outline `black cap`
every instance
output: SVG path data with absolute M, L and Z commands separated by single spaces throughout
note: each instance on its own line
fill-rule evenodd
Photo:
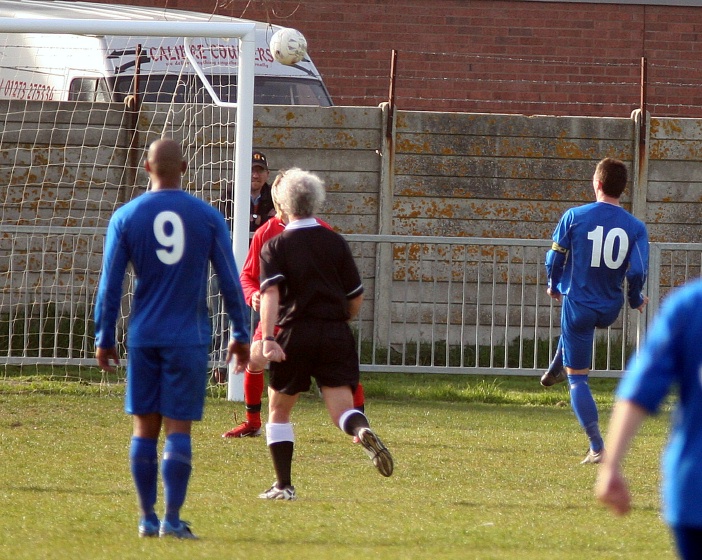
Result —
M 258 166 L 262 167 L 266 170 L 268 170 L 267 158 L 262 152 L 258 151 L 254 151 L 252 155 L 252 166 Z

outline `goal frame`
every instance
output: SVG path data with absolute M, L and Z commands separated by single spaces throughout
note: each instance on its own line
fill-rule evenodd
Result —
M 161 37 L 182 37 L 187 45 L 189 38 L 217 38 L 226 40 L 239 39 L 239 53 L 237 73 L 237 102 L 223 102 L 217 95 L 194 56 L 186 48 L 186 56 L 218 106 L 236 109 L 235 155 L 232 247 L 238 270 L 242 269 L 248 251 L 249 237 L 249 213 L 250 161 L 253 145 L 253 114 L 255 59 L 255 22 L 195 22 L 78 19 L 0 18 L 0 32 L 11 33 L 27 33 Z M 233 376 L 233 364 L 229 364 L 227 399 L 237 401 L 243 401 L 243 376 Z
M 150 36 L 157 37 L 200 37 L 230 39 L 239 39 L 240 43 L 237 76 L 237 101 L 233 103 L 222 102 L 216 94 L 212 97 L 217 105 L 236 108 L 236 125 L 234 210 L 233 249 L 236 262 L 239 269 L 243 266 L 248 249 L 249 235 L 249 209 L 250 155 L 252 151 L 255 56 L 255 22 L 189 22 L 110 20 L 69 20 L 26 18 L 0 18 L 0 32 L 15 33 L 42 33 L 88 35 Z M 204 73 L 194 57 L 186 55 L 200 77 L 204 78 Z M 211 94 L 215 93 L 205 78 L 204 82 Z

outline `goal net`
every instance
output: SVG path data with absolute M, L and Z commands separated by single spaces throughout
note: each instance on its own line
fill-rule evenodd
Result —
M 100 270 L 105 229 L 115 209 L 148 189 L 148 176 L 142 167 L 147 144 L 165 135 L 182 142 L 188 165 L 182 186 L 188 191 L 222 209 L 230 205 L 234 256 L 241 267 L 248 247 L 248 214 L 253 116 L 253 84 L 255 57 L 254 22 L 75 19 L 4 18 L 0 4 L 0 119 L 0 180 L 3 184 L 0 226 L 0 358 L 5 379 L 72 378 L 101 382 L 123 381 L 124 368 L 116 378 L 106 376 L 95 367 L 94 351 L 93 306 Z M 123 315 L 117 327 L 120 356 L 129 359 L 125 343 L 126 317 L 134 278 L 125 281 Z M 210 302 L 216 341 L 226 334 L 227 320 L 212 286 Z M 213 343 L 212 366 L 221 365 L 220 342 Z M 158 61 L 167 69 L 157 75 L 149 69 Z

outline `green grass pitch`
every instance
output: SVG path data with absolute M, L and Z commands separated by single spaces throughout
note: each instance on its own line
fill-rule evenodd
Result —
M 378 475 L 361 448 L 331 425 L 320 399 L 305 394 L 293 414 L 297 441 L 292 472 L 299 498 L 294 502 L 267 502 L 256 498 L 275 479 L 264 438 L 225 441 L 220 435 L 233 426 L 233 411 L 243 416 L 243 404 L 228 402 L 213 390 L 207 402 L 205 419 L 194 427 L 194 468 L 183 517 L 190 522 L 200 541 L 138 539 L 136 500 L 128 465 L 131 419 L 122 412 L 121 385 L 6 379 L 0 382 L 0 516 L 0 559 L 118 559 L 334 559 L 536 559 L 629 558 L 661 560 L 674 557 L 669 534 L 659 515 L 659 458 L 669 425 L 666 413 L 647 421 L 625 465 L 634 493 L 634 511 L 627 518 L 615 518 L 592 498 L 597 467 L 579 465 L 588 445 L 570 409 L 566 387 L 542 389 L 537 378 L 363 374 L 370 422 L 395 456 L 396 469 L 391 479 Z M 606 433 L 615 380 L 591 380 Z

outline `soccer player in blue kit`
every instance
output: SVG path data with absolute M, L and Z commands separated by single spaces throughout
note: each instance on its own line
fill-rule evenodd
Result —
M 620 207 L 620 198 L 625 189 L 627 181 L 627 169 L 623 162 L 612 158 L 605 158 L 598 163 L 592 179 L 596 202 L 570 209 L 562 216 L 553 234 L 553 244 L 546 257 L 548 283 L 547 293 L 553 298 L 562 302 L 561 317 L 561 333 L 555 357 L 549 369 L 541 378 L 541 385 L 548 387 L 568 379 L 572 407 L 576 417 L 589 439 L 590 447 L 582 464 L 601 462 L 604 445 L 600 431 L 598 411 L 588 383 L 595 328 L 607 328 L 616 320 L 623 305 L 623 286 L 625 277 L 628 283 L 627 298 L 630 308 L 642 311 L 649 299 L 642 292 L 648 269 L 648 235 L 644 223 Z
M 631 497 L 627 483 L 622 473 L 622 463 L 632 441 L 646 417 L 657 412 L 665 398 L 673 389 L 678 395 L 676 409 L 672 416 L 673 425 L 661 463 L 662 479 L 663 517 L 673 532 L 680 557 L 686 560 L 702 559 L 702 476 L 700 472 L 702 458 L 702 281 L 696 280 L 678 289 L 669 295 L 648 332 L 644 343 L 637 356 L 632 359 L 617 389 L 617 398 L 609 426 L 606 453 L 599 469 L 595 492 L 599 500 L 610 507 L 616 514 L 625 515 L 631 508 Z
M 206 300 L 209 262 L 219 277 L 219 285 L 232 326 L 227 361 L 236 356 L 236 370 L 242 373 L 249 359 L 249 319 L 231 246 L 229 232 L 223 217 L 215 208 L 181 190 L 181 177 L 186 168 L 180 146 L 168 138 L 151 143 L 145 167 L 151 178 L 151 189 L 117 210 L 110 220 L 105 242 L 104 257 L 95 310 L 96 356 L 99 366 L 106 371 L 112 371 L 119 360 L 115 342 L 115 328 L 121 304 L 123 281 L 128 263 L 132 265 L 136 278 L 128 328 L 128 358 L 125 411 L 133 416 L 133 434 L 130 446 L 130 463 L 141 512 L 138 529 L 141 537 L 166 536 L 190 539 L 195 538 L 188 525 L 180 519 L 180 509 L 184 503 L 192 467 L 191 422 L 202 419 L 207 382 L 211 328 Z M 165 496 L 165 515 L 161 521 L 155 512 L 158 471 L 157 444 L 162 427 L 166 433 L 161 467 Z

